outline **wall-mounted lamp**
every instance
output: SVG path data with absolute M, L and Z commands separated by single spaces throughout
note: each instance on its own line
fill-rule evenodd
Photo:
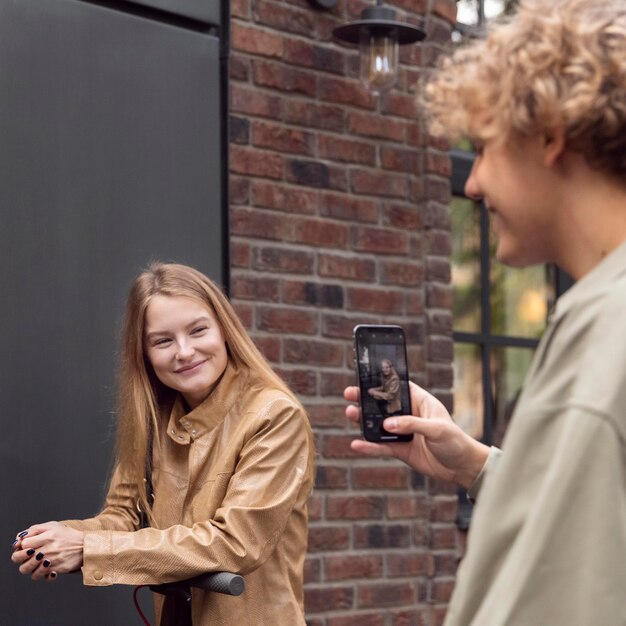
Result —
M 333 30 L 333 34 L 338 40 L 351 44 L 358 44 L 360 49 L 360 78 L 370 92 L 377 94 L 390 89 L 394 84 L 397 78 L 399 57 L 399 45 L 413 43 L 424 39 L 425 33 L 417 27 L 397 21 L 395 10 L 382 6 L 382 0 L 377 0 L 377 5 L 363 9 L 359 20 L 338 27 Z

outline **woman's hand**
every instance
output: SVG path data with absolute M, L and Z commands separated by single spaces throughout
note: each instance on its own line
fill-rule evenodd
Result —
M 13 547 L 12 562 L 18 565 L 20 573 L 31 576 L 35 580 L 52 577 L 52 573 L 66 573 L 77 570 L 82 566 L 83 558 L 83 545 L 84 533 L 66 526 L 58 522 L 49 522 L 42 524 L 34 525 L 19 534 Z
M 368 456 L 391 456 L 402 460 L 418 472 L 435 478 L 454 482 L 466 488 L 470 487 L 486 462 L 489 448 L 466 434 L 460 427 L 456 425 L 443 405 L 433 395 L 411 382 L 410 389 L 413 416 L 395 416 L 386 419 L 383 423 L 384 429 L 395 434 L 414 434 L 413 441 L 405 443 L 375 443 L 362 440 L 351 441 L 351 448 L 355 451 Z M 344 398 L 350 402 L 359 402 L 359 387 L 347 387 L 344 392 Z M 360 418 L 360 409 L 352 404 L 346 408 L 346 417 L 357 423 Z

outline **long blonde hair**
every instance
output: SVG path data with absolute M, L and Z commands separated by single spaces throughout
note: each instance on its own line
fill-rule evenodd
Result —
M 254 344 L 227 298 L 213 281 L 197 270 L 180 264 L 153 262 L 147 269 L 138 275 L 131 287 L 125 313 L 122 341 L 122 355 L 119 382 L 119 405 L 115 464 L 124 481 L 137 487 L 139 505 L 152 522 L 151 508 L 144 478 L 151 468 L 151 452 L 152 438 L 158 446 L 159 426 L 162 408 L 175 393 L 158 380 L 146 355 L 144 343 L 146 308 L 155 295 L 190 297 L 206 306 L 221 326 L 230 362 L 235 368 L 252 372 L 256 380 L 286 394 L 300 407 L 299 401 L 272 369 Z

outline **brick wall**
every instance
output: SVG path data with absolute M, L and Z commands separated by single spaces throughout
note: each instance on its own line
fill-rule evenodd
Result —
M 340 0 L 332 11 L 316 11 L 307 0 L 232 0 L 231 123 L 231 294 L 238 311 L 262 351 L 305 403 L 315 432 L 319 455 L 316 488 L 310 504 L 309 554 L 306 565 L 306 603 L 309 626 L 409 626 L 441 624 L 453 582 L 462 542 L 455 528 L 456 496 L 454 488 L 427 480 L 394 461 L 359 458 L 349 451 L 349 441 L 358 434 L 344 419 L 343 387 L 354 382 L 351 333 L 355 323 L 399 323 L 406 329 L 411 376 L 450 405 L 452 376 L 449 202 L 450 165 L 446 145 L 427 136 L 415 101 L 416 83 L 449 38 L 456 10 L 455 0 L 394 0 L 400 19 L 423 26 L 428 33 L 424 44 L 402 48 L 398 86 L 381 99 L 366 92 L 359 83 L 357 51 L 332 42 L 331 31 L 336 25 L 358 17 L 365 1 Z

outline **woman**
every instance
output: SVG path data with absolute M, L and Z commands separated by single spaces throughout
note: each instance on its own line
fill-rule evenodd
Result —
M 382 413 L 386 416 L 401 414 L 402 408 L 400 397 L 400 379 L 392 363 L 388 358 L 381 361 L 381 386 L 370 388 L 367 393 L 378 401 Z
M 300 403 L 268 365 L 243 328 L 232 307 L 216 285 L 198 271 L 182 265 L 156 263 L 136 278 L 129 296 L 124 327 L 116 463 L 103 511 L 94 518 L 34 525 L 17 535 L 12 561 L 34 579 L 49 578 L 81 568 L 85 585 L 156 584 L 181 580 L 211 571 L 230 571 L 245 575 L 246 592 L 239 598 L 192 589 L 193 624 L 304 624 L 302 580 L 307 536 L 306 504 L 313 484 L 314 448 L 308 419 Z M 156 622 L 166 626 L 174 622 L 175 600 L 155 595 Z

